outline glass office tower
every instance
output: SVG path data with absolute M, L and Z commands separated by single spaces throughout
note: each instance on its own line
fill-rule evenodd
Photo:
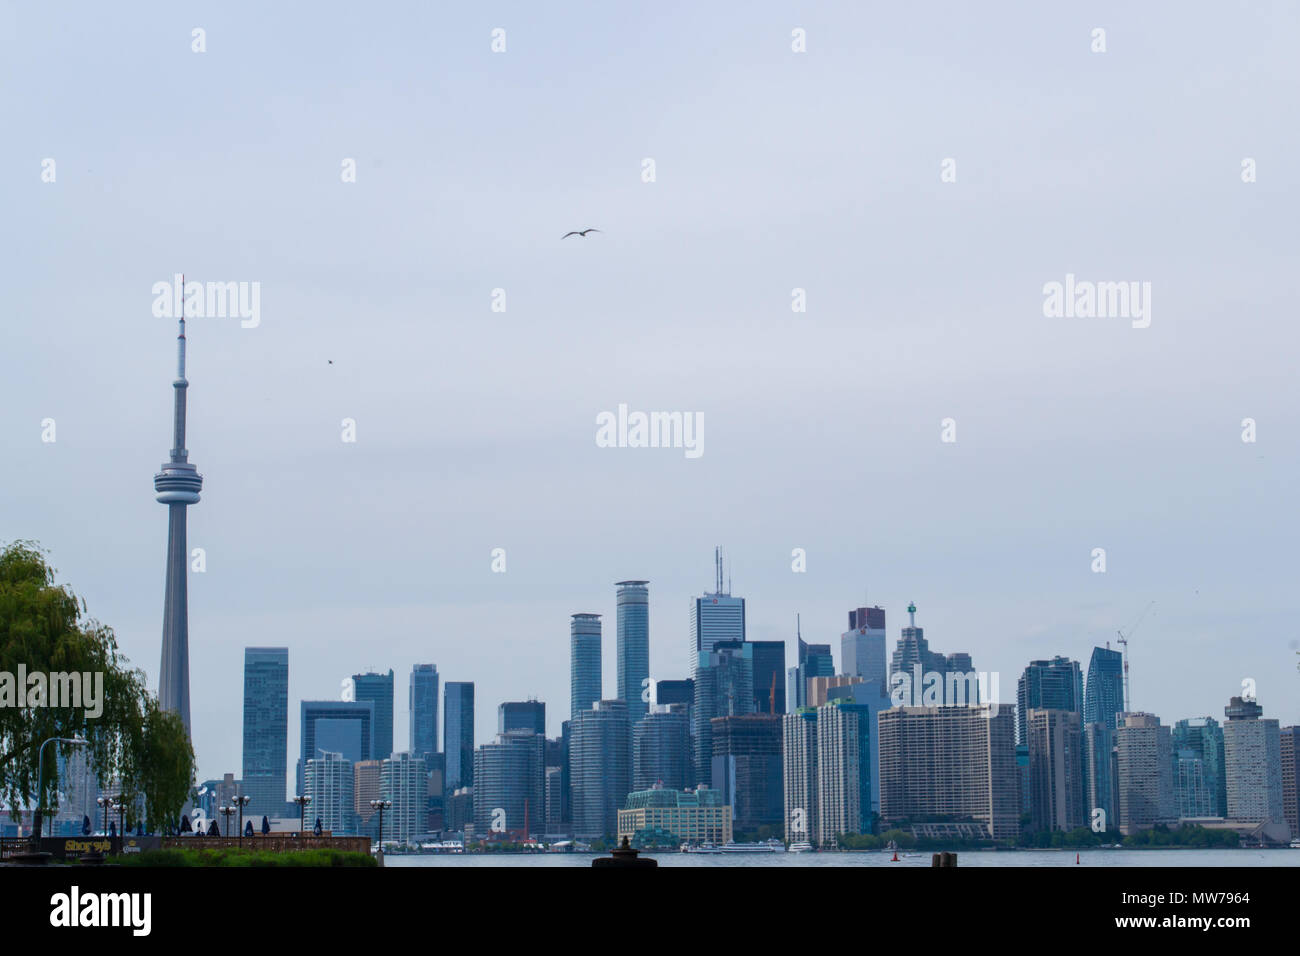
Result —
M 277 816 L 283 813 L 286 802 L 287 762 L 288 648 L 249 647 L 245 651 L 244 674 L 242 792 L 252 799 L 244 813 L 255 816 Z

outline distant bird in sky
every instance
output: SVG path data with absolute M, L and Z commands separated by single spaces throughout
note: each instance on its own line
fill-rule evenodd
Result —
M 577 235 L 585 238 L 589 232 L 602 232 L 598 229 L 589 227 L 589 228 L 579 231 L 577 230 L 566 233 L 561 239 L 567 238 L 570 236 Z
M 334 364 L 333 361 L 334 360 L 327 360 L 330 365 Z

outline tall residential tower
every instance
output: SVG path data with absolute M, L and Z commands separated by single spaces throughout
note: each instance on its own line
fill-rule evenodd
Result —
M 617 697 L 628 703 L 629 722 L 634 726 L 648 712 L 648 694 L 643 701 L 643 691 L 648 690 L 649 663 L 648 582 L 640 579 L 616 582 L 617 628 Z

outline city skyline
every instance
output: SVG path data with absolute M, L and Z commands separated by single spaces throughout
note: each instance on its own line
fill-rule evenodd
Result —
M 893 647 L 906 604 L 916 600 L 930 645 L 1000 674 L 1003 704 L 1027 662 L 1062 654 L 1081 663 L 1156 602 L 1130 647 L 1133 706 L 1169 721 L 1214 713 L 1249 678 L 1283 724 L 1299 722 L 1290 554 L 1300 529 L 1290 496 L 1300 457 L 1290 361 L 1297 338 L 1272 297 L 1294 253 L 1295 182 L 1284 172 L 1300 133 L 1275 119 L 1289 111 L 1296 12 L 1274 9 L 1216 21 L 1140 9 L 1106 11 L 1110 51 L 1090 53 L 1087 25 L 1066 10 L 948 11 L 941 31 L 902 11 L 828 6 L 801 17 L 809 53 L 790 52 L 791 12 L 759 3 L 742 24 L 718 10 L 689 11 L 690 30 L 662 11 L 596 10 L 581 17 L 509 10 L 509 52 L 494 56 L 477 15 L 415 11 L 404 29 L 369 21 L 340 32 L 327 3 L 312 23 L 281 10 L 212 11 L 203 56 L 168 15 L 127 22 L 94 8 L 57 17 L 6 7 L 0 49 L 13 75 L 42 75 L 37 95 L 3 94 L 15 149 L 3 158 L 14 228 L 7 251 L 12 321 L 0 333 L 9 386 L 0 429 L 0 538 L 34 539 L 157 688 L 163 511 L 143 489 L 174 411 L 161 398 L 177 316 L 156 315 L 154 286 L 184 269 L 191 281 L 260 283 L 258 323 L 206 316 L 187 321 L 190 443 L 205 476 L 202 507 L 189 510 L 188 547 L 204 549 L 205 570 L 188 574 L 191 721 L 201 777 L 236 771 L 244 647 L 289 648 L 289 739 L 299 739 L 297 701 L 336 698 L 349 675 L 394 669 L 401 705 L 412 664 L 436 663 L 442 680 L 476 684 L 476 742 L 491 740 L 499 701 L 546 700 L 550 735 L 568 708 L 567 625 L 575 611 L 603 615 L 602 696 L 616 689 L 614 581 L 649 580 L 650 676 L 684 678 L 689 603 L 711 588 L 710 549 L 725 543 L 750 640 L 784 640 L 790 664 L 796 613 L 807 641 L 839 648 L 847 608 L 882 605 Z M 1044 316 L 1043 285 L 1070 276 L 1151 281 L 1152 324 Z M 597 446 L 595 416 L 621 405 L 707 415 L 705 453 Z M 579 217 L 602 233 L 559 242 Z M 408 714 L 398 707 L 392 735 L 409 740 Z M 1240 179 L 1244 157 L 1258 159 L 1258 182 Z M 57 161 L 57 181 L 40 181 L 43 158 Z M 807 312 L 791 311 L 793 288 L 807 291 Z M 356 160 L 357 182 L 340 182 L 343 160 Z M 1258 441 L 1242 442 L 1244 418 L 1258 422 Z M 357 442 L 340 441 L 342 420 L 355 421 Z

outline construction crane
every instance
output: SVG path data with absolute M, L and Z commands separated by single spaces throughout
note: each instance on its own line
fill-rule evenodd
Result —
M 1151 600 L 1127 633 L 1117 630 L 1118 642 L 1123 648 L 1123 656 L 1124 708 L 1127 712 L 1133 708 L 1129 672 L 1129 659 L 1128 646 L 1130 638 L 1155 603 Z

